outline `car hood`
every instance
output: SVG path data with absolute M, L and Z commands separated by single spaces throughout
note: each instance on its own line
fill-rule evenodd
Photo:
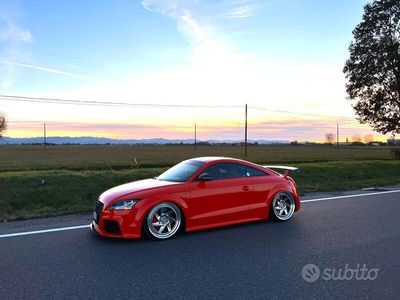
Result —
M 163 181 L 155 179 L 143 179 L 145 180 L 140 180 L 117 186 L 106 191 L 100 195 L 99 200 L 106 205 L 107 205 L 112 201 L 125 195 L 133 193 L 150 189 L 168 186 L 173 185 L 180 184 L 180 182 L 175 182 Z

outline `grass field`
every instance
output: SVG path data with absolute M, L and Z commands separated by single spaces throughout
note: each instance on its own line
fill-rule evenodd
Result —
M 0 146 L 0 220 L 55 215 L 87 211 L 91 210 L 98 195 L 103 191 L 113 186 L 127 182 L 158 175 L 168 167 L 184 159 L 198 156 L 213 155 L 237 157 L 263 164 L 287 164 L 299 166 L 302 171 L 292 174 L 298 184 L 300 192 L 345 190 L 366 187 L 400 183 L 400 161 L 392 158 L 388 149 L 384 147 L 352 147 L 337 149 L 333 147 L 319 146 L 249 146 L 248 157 L 243 156 L 244 149 L 239 146 L 200 146 L 195 153 L 193 146 L 184 145 L 168 146 L 148 146 L 49 146 L 45 152 L 41 146 Z
M 240 158 L 259 163 L 278 163 L 293 164 L 307 162 L 350 161 L 363 160 L 392 160 L 388 147 L 349 147 L 337 149 L 329 146 L 249 146 L 248 151 L 248 156 L 244 157 L 244 148 L 240 146 L 199 146 L 195 152 L 193 145 L 147 145 L 143 146 L 135 145 L 129 146 L 125 145 L 119 146 L 82 146 L 72 145 L 70 146 L 48 146 L 47 150 L 43 150 L 43 146 L 0 146 L 0 171 L 37 170 L 52 170 L 56 169 L 81 170 L 124 169 L 158 167 L 168 167 L 184 159 L 202 156 L 224 156 Z

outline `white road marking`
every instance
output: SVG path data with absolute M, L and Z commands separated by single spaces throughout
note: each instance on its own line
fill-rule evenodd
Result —
M 89 225 L 80 225 L 78 226 L 67 227 L 41 230 L 15 233 L 7 234 L 0 235 L 0 238 L 14 237 L 16 236 L 31 235 L 45 233 L 61 231 L 73 230 L 85 228 L 89 228 L 91 226 Z
M 395 193 L 399 193 L 400 191 L 400 190 L 392 190 L 390 191 L 375 192 L 371 193 L 357 194 L 352 195 L 338 196 L 333 197 L 321 198 L 305 200 L 302 200 L 301 203 L 313 202 L 322 201 L 332 200 L 339 199 L 348 198 L 359 197 L 376 195 L 385 194 Z
M 41 230 L 24 232 L 5 234 L 0 235 L 0 238 L 5 238 L 19 236 L 30 235 L 46 233 L 53 232 L 64 231 L 81 229 L 90 227 L 90 225 L 80 225 L 78 226 L 66 227 L 50 229 Z M 304 200 L 301 201 L 301 203 L 313 202 L 339 199 L 348 198 L 360 197 L 376 195 L 385 194 L 395 193 L 399 193 L 400 191 L 400 190 L 393 190 L 389 191 L 378 192 L 359 194 L 351 195 L 339 196 L 323 198 Z

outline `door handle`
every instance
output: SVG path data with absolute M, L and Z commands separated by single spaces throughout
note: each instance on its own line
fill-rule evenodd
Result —
M 243 188 L 243 191 L 249 191 L 250 188 L 247 186 L 243 186 L 242 190 Z

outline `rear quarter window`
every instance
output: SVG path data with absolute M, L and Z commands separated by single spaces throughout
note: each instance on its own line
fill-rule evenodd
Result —
M 268 175 L 268 173 L 255 168 L 246 166 L 246 176 L 249 177 L 264 176 Z

